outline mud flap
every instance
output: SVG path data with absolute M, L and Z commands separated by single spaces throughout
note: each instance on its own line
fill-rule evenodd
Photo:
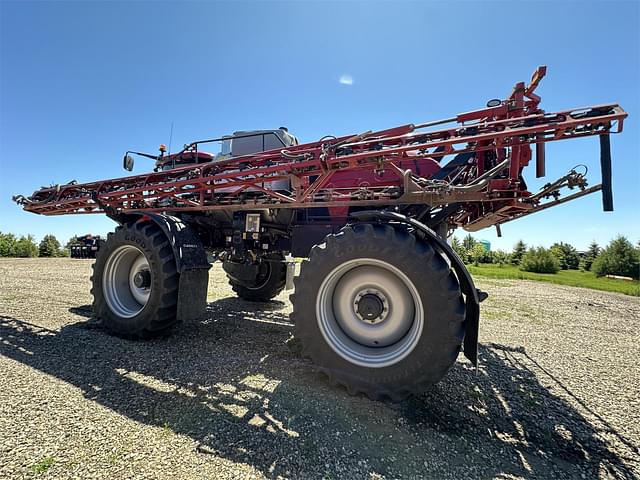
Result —
M 181 321 L 186 321 L 200 318 L 205 315 L 207 304 L 207 296 L 209 273 L 208 269 L 199 268 L 183 270 L 180 275 L 176 318 Z

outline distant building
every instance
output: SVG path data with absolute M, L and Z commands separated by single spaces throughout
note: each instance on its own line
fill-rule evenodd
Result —
M 491 251 L 491 245 L 489 241 L 487 240 L 479 240 L 478 242 L 482 245 L 486 252 L 487 252 Z

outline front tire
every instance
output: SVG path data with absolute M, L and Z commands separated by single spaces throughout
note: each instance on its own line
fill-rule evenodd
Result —
M 130 338 L 147 338 L 165 334 L 176 322 L 179 277 L 173 251 L 165 235 L 155 224 L 139 222 L 118 227 L 115 232 L 109 234 L 105 246 L 98 251 L 92 278 L 93 310 L 108 331 L 119 336 Z
M 309 260 L 303 262 L 300 275 L 296 278 L 292 317 L 303 354 L 309 357 L 336 384 L 345 386 L 350 394 L 363 393 L 373 399 L 388 398 L 398 400 L 420 392 L 443 377 L 455 361 L 460 350 L 464 334 L 465 307 L 457 279 L 443 256 L 427 242 L 417 238 L 412 232 L 387 225 L 356 224 L 343 228 L 338 234 L 327 236 L 324 243 L 313 248 Z

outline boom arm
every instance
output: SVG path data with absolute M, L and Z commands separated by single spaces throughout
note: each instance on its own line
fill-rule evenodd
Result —
M 29 197 L 18 196 L 13 198 L 28 211 L 45 215 L 93 213 L 166 212 L 221 210 L 248 210 L 266 208 L 348 207 L 355 206 L 383 207 L 395 205 L 422 204 L 436 209 L 447 206 L 448 222 L 473 230 L 503 223 L 568 200 L 559 198 L 559 189 L 565 187 L 581 189 L 572 199 L 604 188 L 606 210 L 610 206 L 610 173 L 609 134 L 620 132 L 627 114 L 617 103 L 546 113 L 539 108 L 540 98 L 534 92 L 547 68 L 541 67 L 535 72 L 530 84 L 518 83 L 507 100 L 490 102 L 488 107 L 441 121 L 405 125 L 386 130 L 336 138 L 219 161 L 176 168 L 171 170 L 90 183 L 59 185 L 40 189 Z M 536 145 L 536 173 L 544 174 L 544 143 L 595 135 L 601 138 L 604 187 L 599 185 L 589 188 L 583 174 L 572 171 L 549 189 L 535 195 L 528 192 L 522 178 L 522 172 L 532 158 L 531 146 Z M 394 173 L 396 181 L 340 187 L 333 186 L 332 179 L 338 172 L 364 170 L 380 172 L 388 170 Z M 443 167 L 440 175 L 424 178 L 397 167 L 403 161 L 430 158 L 441 161 L 452 154 L 459 161 Z M 289 179 L 291 188 L 287 191 L 269 189 L 267 183 Z M 441 125 L 450 125 L 445 128 L 431 129 Z

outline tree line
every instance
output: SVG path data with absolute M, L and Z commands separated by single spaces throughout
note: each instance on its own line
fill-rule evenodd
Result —
M 555 243 L 549 248 L 539 247 L 529 247 L 521 240 L 517 242 L 510 253 L 503 250 L 490 251 L 469 234 L 461 240 L 454 236 L 452 240 L 452 247 L 465 263 L 470 264 L 492 263 L 501 266 L 508 264 L 517 266 L 524 271 L 540 273 L 556 273 L 561 270 L 573 269 L 594 272 L 597 276 L 618 275 L 638 279 L 640 275 L 640 241 L 634 246 L 623 236 L 619 236 L 612 240 L 607 247 L 601 248 L 595 241 L 590 244 L 587 251 L 580 253 L 571 244 L 563 242 Z M 32 235 L 17 237 L 11 233 L 7 234 L 0 232 L 0 257 L 62 257 L 69 256 L 70 245 L 76 241 L 78 237 L 72 237 L 63 248 L 54 235 L 46 235 L 38 245 Z
M 592 271 L 596 276 L 615 275 L 640 279 L 640 241 L 634 246 L 628 239 L 621 235 L 613 239 L 605 248 L 601 248 L 595 241 L 590 244 L 587 252 L 579 252 L 571 244 L 563 242 L 554 243 L 550 248 L 528 246 L 521 240 L 517 242 L 510 253 L 503 250 L 489 251 L 469 234 L 461 240 L 456 237 L 452 238 L 452 247 L 465 263 L 477 265 L 484 263 L 492 263 L 501 266 L 509 264 L 519 267 L 523 271 L 539 273 L 556 273 L 561 270 L 573 270 Z
M 0 232 L 0 257 L 20 257 L 24 258 L 37 257 L 64 257 L 69 256 L 69 247 L 76 239 L 76 237 L 72 237 L 63 248 L 55 236 L 50 234 L 45 236 L 39 244 L 36 243 L 34 237 L 31 235 L 17 237 L 10 233 L 4 233 Z

